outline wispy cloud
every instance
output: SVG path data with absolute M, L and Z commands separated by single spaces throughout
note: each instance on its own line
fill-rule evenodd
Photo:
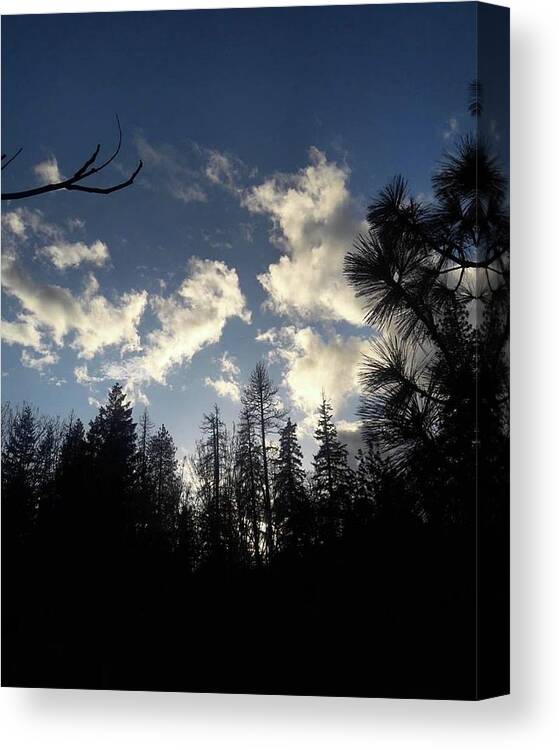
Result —
M 200 182 L 200 173 L 193 165 L 196 149 L 185 147 L 184 151 L 180 151 L 175 147 L 168 144 L 159 144 L 155 145 L 149 142 L 145 136 L 138 134 L 135 139 L 137 149 L 145 167 L 139 184 L 152 189 L 162 189 L 177 200 L 186 203 L 207 201 L 207 195 Z
M 149 141 L 145 135 L 139 133 L 135 139 L 138 152 L 146 167 L 138 183 L 150 189 L 162 189 L 174 198 L 184 203 L 205 202 L 209 201 L 209 191 L 218 187 L 236 195 L 240 194 L 247 180 L 256 175 L 256 170 L 248 168 L 242 160 L 232 154 L 201 146 L 193 141 L 185 141 L 181 148 L 169 144 L 161 143 L 155 144 Z
M 63 180 L 64 178 L 59 169 L 57 159 L 53 156 L 50 157 L 34 166 L 34 172 L 41 184 L 57 183 Z
M 235 361 L 226 350 L 217 361 L 221 372 L 221 377 L 217 378 L 206 377 L 204 381 L 205 385 L 214 389 L 218 395 L 224 398 L 228 398 L 234 402 L 239 403 L 241 395 L 241 387 L 238 378 L 240 370 Z

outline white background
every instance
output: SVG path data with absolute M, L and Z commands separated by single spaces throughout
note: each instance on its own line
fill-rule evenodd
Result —
M 512 90 L 513 341 L 512 370 L 513 399 L 512 510 L 512 696 L 479 703 L 184 694 L 0 689 L 0 737 L 5 748 L 95 750 L 103 749 L 234 748 L 282 749 L 411 748 L 542 750 L 559 746 L 559 583 L 557 579 L 559 540 L 559 423 L 557 387 L 559 383 L 557 312 L 559 297 L 557 278 L 559 203 L 557 148 L 559 138 L 558 93 L 559 3 L 555 0 L 511 0 Z M 277 2 L 148 2 L 137 0 L 47 0 L 0 0 L 1 13 L 252 6 L 294 4 Z

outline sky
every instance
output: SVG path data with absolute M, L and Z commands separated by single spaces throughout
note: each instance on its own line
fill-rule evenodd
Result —
M 429 200 L 431 174 L 443 151 L 471 125 L 466 109 L 468 83 L 475 77 L 475 3 L 3 17 L 2 30 L 2 152 L 24 151 L 3 174 L 3 189 L 23 189 L 75 171 L 99 143 L 107 156 L 117 139 L 116 112 L 123 127 L 123 146 L 117 160 L 90 184 L 105 185 L 123 180 L 142 158 L 145 165 L 133 186 L 109 196 L 64 192 L 4 204 L 2 218 L 2 398 L 13 403 L 30 402 L 46 413 L 65 415 L 72 410 L 88 423 L 116 379 L 125 385 L 138 417 L 146 404 L 156 425 L 164 423 L 174 436 L 180 453 L 192 451 L 202 417 L 217 402 L 228 424 L 237 417 L 242 386 L 257 361 L 265 358 L 308 454 L 313 451 L 312 428 L 322 389 L 332 402 L 340 432 L 350 446 L 356 446 L 360 364 L 375 331 L 363 324 L 363 309 L 342 276 L 343 257 L 363 227 L 367 204 L 396 173 L 406 175 L 412 192 Z

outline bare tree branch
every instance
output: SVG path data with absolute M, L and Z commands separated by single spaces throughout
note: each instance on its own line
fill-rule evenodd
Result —
M 55 182 L 21 191 L 2 193 L 1 200 L 19 200 L 61 190 L 71 190 L 106 195 L 124 189 L 132 184 L 143 166 L 142 160 L 140 160 L 137 167 L 127 180 L 112 186 L 104 187 L 89 186 L 81 184 L 83 180 L 102 171 L 116 158 L 120 151 L 122 143 L 122 131 L 118 115 L 116 115 L 118 131 L 118 141 L 115 150 L 105 161 L 97 166 L 94 166 L 101 147 L 99 143 L 91 155 L 74 173 L 71 177 Z M 1 166 L 3 170 L 22 151 L 21 147 L 10 160 Z M 4 161 L 5 155 L 1 155 Z
M 24 147 L 20 147 L 14 154 L 11 158 L 9 158 L 4 164 L 4 159 L 6 159 L 7 154 L 2 154 L 2 163 L 1 170 L 4 170 L 11 162 L 15 160 L 20 153 L 22 152 L 23 148 Z
M 143 162 L 140 160 L 136 169 L 127 180 L 116 185 L 104 188 L 74 184 L 70 185 L 67 189 L 77 191 L 100 194 L 106 195 L 130 186 L 134 182 L 135 178 L 143 167 Z

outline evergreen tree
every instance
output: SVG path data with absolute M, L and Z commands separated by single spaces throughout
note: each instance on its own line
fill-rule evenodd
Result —
M 355 490 L 351 507 L 344 524 L 345 528 L 350 532 L 359 534 L 373 519 L 375 511 L 376 494 L 375 496 L 376 467 L 373 450 L 369 448 L 365 451 L 360 448 L 356 454 L 357 468 L 355 472 L 354 483 Z
M 37 489 L 37 519 L 39 525 L 44 525 L 47 517 L 53 515 L 54 507 L 57 502 L 55 481 L 60 454 L 60 447 L 62 430 L 58 419 L 42 418 L 39 422 L 38 436 L 35 463 L 35 479 L 34 483 Z
M 84 426 L 81 420 L 72 417 L 67 425 L 64 437 L 62 442 L 55 480 L 58 494 L 62 500 L 61 504 L 68 514 L 79 506 L 83 505 L 82 493 L 86 479 L 87 445 Z
M 314 434 L 319 446 L 318 452 L 315 454 L 313 464 L 314 469 L 313 482 L 319 516 L 320 536 L 323 541 L 329 541 L 341 534 L 342 520 L 351 496 L 352 473 L 348 465 L 347 447 L 339 441 L 333 418 L 332 408 L 323 393 L 322 401 L 318 413 L 319 417 L 317 427 Z
M 145 408 L 140 419 L 138 427 L 138 455 L 137 459 L 138 463 L 138 483 L 140 491 L 142 494 L 147 492 L 148 460 L 148 446 L 150 438 L 154 428 L 154 424 L 150 419 L 147 408 Z
M 158 533 L 174 546 L 176 535 L 179 509 L 181 494 L 181 483 L 176 456 L 176 448 L 172 437 L 163 424 L 156 434 L 150 437 L 147 448 L 147 473 L 152 494 L 154 525 L 153 531 Z
M 51 495 L 47 498 L 42 498 L 40 505 L 41 532 L 45 543 L 55 540 L 58 553 L 63 557 L 71 550 L 79 550 L 87 533 L 89 522 L 89 508 L 85 500 L 87 481 L 86 469 L 87 465 L 85 433 L 83 423 L 72 415 L 63 430 L 53 478 L 50 483 Z
M 92 505 L 99 532 L 106 536 L 111 536 L 116 545 L 125 537 L 129 538 L 134 535 L 135 520 L 133 509 L 133 501 L 136 461 L 136 427 L 132 417 L 132 408 L 118 382 L 110 390 L 106 404 L 100 407 L 98 414 L 90 423 L 87 438 L 92 499 Z
M 275 488 L 273 509 L 277 544 L 280 549 L 293 548 L 307 545 L 311 531 L 310 506 L 305 487 L 305 473 L 302 466 L 303 456 L 297 437 L 297 425 L 288 418 L 286 425 L 280 432 L 279 447 L 279 454 L 276 465 L 274 484 Z
M 37 436 L 36 419 L 32 409 L 29 405 L 26 405 L 12 417 L 10 433 L 2 438 L 6 443 L 3 451 L 2 474 L 3 524 L 11 539 L 21 539 L 30 532 L 36 517 L 36 509 L 37 494 L 35 464 Z
M 57 478 L 70 478 L 74 479 L 76 473 L 80 474 L 83 469 L 87 445 L 85 437 L 85 430 L 81 420 L 72 417 L 68 423 L 62 443 L 60 454 L 60 459 L 57 468 Z
M 506 179 L 479 130 L 480 109 L 478 84 L 474 85 L 471 111 L 476 118 L 475 134 L 460 139 L 453 153 L 447 153 L 432 177 L 434 200 L 431 204 L 412 197 L 403 178 L 398 177 L 380 193 L 367 212 L 369 231 L 356 240 L 353 251 L 347 255 L 345 269 L 348 279 L 365 302 L 366 320 L 382 334 L 374 338 L 372 355 L 365 359 L 362 375 L 363 397 L 360 411 L 367 440 L 389 459 L 393 470 L 405 477 L 414 513 L 441 523 L 474 522 L 476 485 L 483 485 L 495 514 L 507 501 L 508 431 L 509 229 Z

